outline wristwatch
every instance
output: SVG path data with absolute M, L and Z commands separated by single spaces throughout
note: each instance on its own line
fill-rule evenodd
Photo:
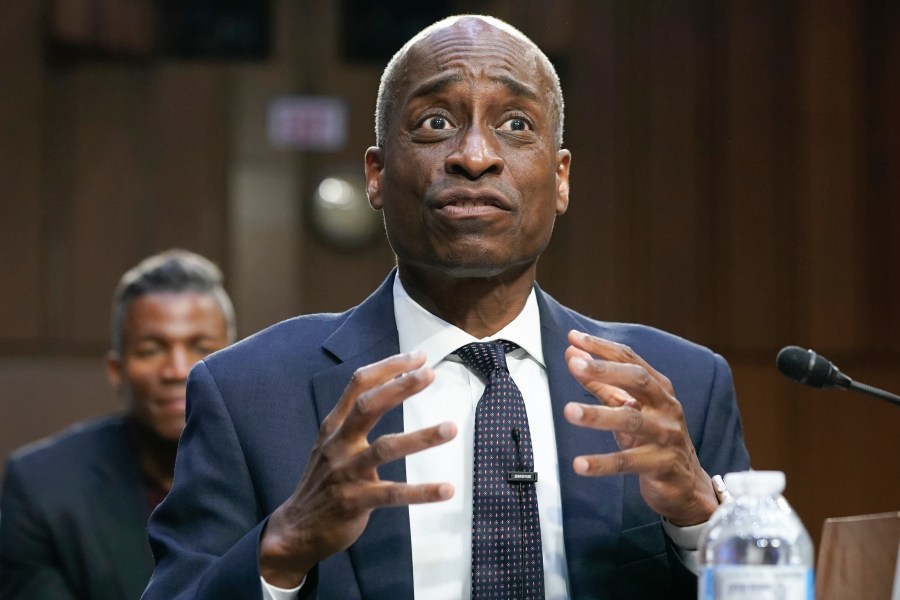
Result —
M 733 497 L 729 492 L 722 476 L 717 474 L 711 477 L 711 479 L 714 491 L 719 502 L 720 505 L 731 501 Z

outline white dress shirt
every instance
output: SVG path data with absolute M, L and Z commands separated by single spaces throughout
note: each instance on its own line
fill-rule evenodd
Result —
M 450 482 L 455 490 L 453 497 L 446 501 L 409 506 L 414 592 L 416 598 L 431 600 L 459 600 L 471 596 L 471 551 L 473 436 L 476 405 L 484 390 L 485 382 L 453 353 L 458 348 L 470 342 L 504 339 L 514 342 L 521 348 L 507 355 L 507 364 L 512 377 L 522 392 L 526 407 L 538 480 L 536 484 L 541 530 L 546 599 L 563 600 L 569 597 L 563 530 L 558 458 L 546 366 L 542 350 L 539 311 L 533 289 L 523 310 L 511 323 L 493 336 L 480 340 L 430 313 L 408 296 L 397 275 L 393 288 L 395 318 L 398 330 L 400 352 L 422 351 L 427 356 L 426 364 L 435 370 L 435 378 L 432 384 L 403 403 L 404 431 L 412 431 L 450 421 L 458 426 L 458 435 L 450 442 L 406 457 L 407 482 L 411 484 Z M 702 526 L 679 528 L 664 521 L 666 529 L 682 549 L 694 550 Z M 263 582 L 264 600 L 294 600 L 300 587 L 288 591 Z
M 409 506 L 415 597 L 432 600 L 457 600 L 470 597 L 473 451 L 473 436 L 476 406 L 485 388 L 485 382 L 452 352 L 470 342 L 507 339 L 521 348 L 506 355 L 511 376 L 523 393 L 529 425 L 538 480 L 536 488 L 540 516 L 546 599 L 563 600 L 568 597 L 556 444 L 547 377 L 541 342 L 539 313 L 535 293 L 531 292 L 524 309 L 516 319 L 495 335 L 479 340 L 425 310 L 408 296 L 397 277 L 394 284 L 394 305 L 401 353 L 420 349 L 427 357 L 426 364 L 435 370 L 435 380 L 431 385 L 404 403 L 404 430 L 411 431 L 449 421 L 458 425 L 458 435 L 449 443 L 406 457 L 407 482 L 411 484 L 447 481 L 455 487 L 454 497 L 443 502 Z

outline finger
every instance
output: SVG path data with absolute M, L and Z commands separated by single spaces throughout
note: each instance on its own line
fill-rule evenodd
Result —
M 361 436 L 366 436 L 371 429 L 386 412 L 398 406 L 407 399 L 427 387 L 434 379 L 434 371 L 428 367 L 423 367 L 393 378 L 375 387 L 365 390 L 357 396 L 341 427 L 335 434 L 345 439 L 355 439 Z
M 608 340 L 579 331 L 571 330 L 568 336 L 569 341 L 577 348 L 607 361 L 625 364 L 632 364 L 643 368 L 670 393 L 674 394 L 670 381 L 663 375 L 656 370 L 630 347 L 626 345 Z
M 591 405 L 571 402 L 564 409 L 564 416 L 572 424 L 583 427 L 625 434 L 644 440 L 657 441 L 662 444 L 669 440 L 673 432 L 650 413 L 636 409 L 631 406 L 611 407 Z
M 443 444 L 455 438 L 457 431 L 456 425 L 451 422 L 446 422 L 439 425 L 404 434 L 393 434 L 381 436 L 376 440 L 364 451 L 355 456 L 351 463 L 353 468 L 364 471 L 423 450 Z
M 448 483 L 419 484 L 413 485 L 402 483 L 384 481 L 374 482 L 359 488 L 358 496 L 355 501 L 360 509 L 372 509 L 384 507 L 399 506 L 437 502 L 451 498 L 455 493 L 452 485 Z
M 585 359 L 580 356 L 576 356 L 567 362 L 568 369 L 578 381 L 601 401 L 617 406 L 625 404 L 632 400 L 636 400 L 643 404 L 661 406 L 675 398 L 651 373 L 641 366 L 633 364 L 626 364 L 598 359 Z
M 587 378 L 582 374 L 577 374 L 573 372 L 573 376 L 581 383 L 583 387 L 598 399 L 608 405 L 615 406 L 621 406 L 629 403 L 637 404 L 636 400 L 624 390 L 595 379 Z M 588 352 L 570 345 L 565 352 L 565 358 L 568 366 L 573 359 L 580 359 L 586 362 L 590 362 L 596 359 Z M 573 365 L 579 365 L 584 364 L 574 360 Z M 569 371 L 572 372 L 571 366 Z
M 644 445 L 607 454 L 578 456 L 573 461 L 572 466 L 577 475 L 597 477 L 621 474 L 636 474 L 651 478 L 662 472 L 671 458 L 667 452 L 655 445 Z
M 411 353 L 394 355 L 383 360 L 360 368 L 356 370 L 336 406 L 323 420 L 321 428 L 322 433 L 327 436 L 334 432 L 344 421 L 361 393 L 420 367 L 424 364 L 426 357 L 421 351 Z
M 618 444 L 621 449 L 629 448 L 635 445 L 638 441 L 635 436 L 628 434 L 619 432 L 614 435 Z M 635 400 L 629 400 L 623 405 L 636 410 L 641 410 L 640 404 Z
M 618 446 L 622 449 L 629 448 L 635 445 L 638 441 L 634 435 L 615 430 L 613 433 Z M 579 421 L 583 418 L 584 406 L 572 406 L 574 408 L 564 409 L 564 414 L 570 422 L 578 426 L 583 424 Z M 635 401 L 630 401 L 627 405 L 636 410 L 640 410 L 640 405 Z

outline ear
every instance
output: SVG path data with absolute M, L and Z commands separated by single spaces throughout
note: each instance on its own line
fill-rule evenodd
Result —
M 568 150 L 562 149 L 557 152 L 556 183 L 557 181 L 557 197 L 556 214 L 561 215 L 565 213 L 567 209 L 569 201 L 569 175 L 571 160 L 571 154 Z
M 381 177 L 384 166 L 384 149 L 377 147 L 371 147 L 366 150 L 365 159 L 366 192 L 369 203 L 372 208 L 376 210 L 381 210 L 383 206 L 381 192 Z
M 109 350 L 106 355 L 105 362 L 107 378 L 113 388 L 114 388 L 118 394 L 121 390 L 123 375 L 123 364 L 121 358 L 118 353 L 113 350 Z

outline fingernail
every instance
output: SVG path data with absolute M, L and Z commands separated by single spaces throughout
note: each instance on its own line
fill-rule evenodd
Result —
M 452 497 L 454 493 L 454 489 L 452 485 L 448 484 L 442 484 L 439 488 L 439 495 L 440 499 L 444 500 L 448 499 Z
M 583 408 L 579 405 L 575 403 L 570 403 L 569 408 L 569 413 L 572 418 L 576 420 L 582 419 L 584 412 Z
M 438 428 L 438 433 L 442 439 L 451 439 L 455 434 L 455 427 L 453 423 L 449 422 L 443 422 Z
M 574 471 L 578 474 L 586 474 L 588 467 L 588 461 L 580 457 L 573 460 L 573 467 Z
M 583 373 L 587 370 L 588 364 L 586 360 L 580 357 L 576 357 L 571 359 L 569 363 L 570 369 L 574 372 L 579 373 Z

